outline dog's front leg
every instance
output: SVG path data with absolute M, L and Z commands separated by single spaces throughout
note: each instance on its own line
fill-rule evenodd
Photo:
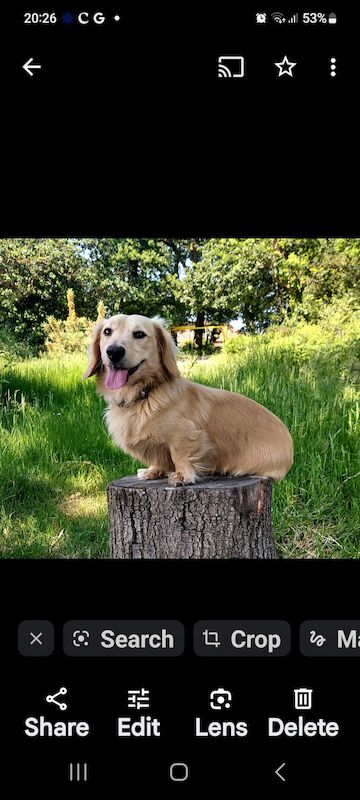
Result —
M 151 465 L 151 466 L 147 468 L 137 469 L 137 478 L 140 480 L 155 480 L 164 477 L 165 473 L 159 468 L 155 465 Z
M 185 420 L 181 432 L 174 436 L 170 445 L 170 450 L 171 458 L 174 464 L 175 471 L 169 474 L 168 480 L 170 485 L 174 486 L 188 484 L 194 484 L 198 476 L 207 471 L 207 461 L 206 457 L 209 453 L 211 446 L 208 435 L 205 431 L 197 430 L 194 424 L 190 420 Z
M 187 464 L 183 462 L 178 464 L 175 472 L 170 473 L 168 477 L 168 481 L 169 485 L 174 486 L 178 486 L 188 484 L 194 484 L 196 481 L 196 473 L 191 466 L 191 464 Z

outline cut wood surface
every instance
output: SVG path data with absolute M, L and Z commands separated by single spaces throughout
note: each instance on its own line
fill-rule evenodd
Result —
M 130 476 L 112 482 L 108 487 L 109 528 L 111 557 L 115 559 L 255 559 L 277 558 L 272 534 L 271 505 L 272 480 L 267 478 L 255 476 L 237 478 L 218 476 L 208 478 L 191 485 L 170 487 L 166 479 L 146 481 Z

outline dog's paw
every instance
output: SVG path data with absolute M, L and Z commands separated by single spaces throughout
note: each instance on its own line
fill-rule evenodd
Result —
M 176 471 L 177 472 L 170 473 L 168 477 L 168 481 L 169 485 L 174 486 L 178 486 L 185 485 L 194 484 L 196 480 L 195 474 L 191 472 L 187 473 L 183 473 Z
M 138 469 L 137 472 L 137 478 L 140 480 L 153 480 L 158 479 L 163 476 L 162 475 L 158 470 L 151 467 L 150 468 L 146 468 Z

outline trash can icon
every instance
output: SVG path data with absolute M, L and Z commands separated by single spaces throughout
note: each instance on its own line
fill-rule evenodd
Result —
M 300 688 L 294 690 L 294 705 L 296 710 L 310 710 L 312 707 L 312 700 L 313 690 L 306 688 Z

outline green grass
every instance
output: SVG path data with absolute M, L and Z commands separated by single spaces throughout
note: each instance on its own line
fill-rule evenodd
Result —
M 292 431 L 295 449 L 295 462 L 290 474 L 273 489 L 273 521 L 279 556 L 286 558 L 360 558 L 360 499 L 359 495 L 360 453 L 360 407 L 358 342 L 348 339 L 319 341 L 319 337 L 298 342 L 289 336 L 238 337 L 235 353 L 223 353 L 196 361 L 190 358 L 182 362 L 180 370 L 194 380 L 245 394 L 259 401 L 279 415 Z M 111 480 L 136 471 L 137 463 L 117 450 L 109 438 L 102 419 L 103 401 L 96 395 L 93 381 L 81 381 L 85 361 L 75 356 L 65 356 L 57 360 L 46 357 L 23 360 L 1 371 L 0 433 L 1 439 L 0 472 L 0 555 L 5 558 L 108 557 L 106 499 L 106 486 Z
M 108 557 L 105 487 L 111 480 L 134 471 L 136 462 L 116 449 L 107 435 L 102 419 L 103 401 L 95 394 L 94 381 L 83 382 L 81 378 L 86 362 L 74 356 L 67 356 L 58 361 L 50 358 L 30 359 L 2 372 L 2 408 L 0 412 L 1 436 L 2 440 L 0 464 L 0 502 L 1 556 L 18 558 L 67 557 Z

